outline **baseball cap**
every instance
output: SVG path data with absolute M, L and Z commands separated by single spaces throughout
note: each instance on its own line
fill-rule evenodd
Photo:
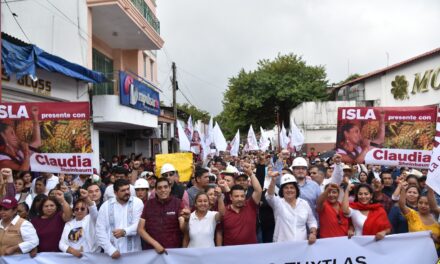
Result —
M 0 207 L 6 208 L 9 209 L 14 208 L 18 206 L 18 204 L 17 200 L 13 197 L 5 197 L 1 199 L 0 203 Z

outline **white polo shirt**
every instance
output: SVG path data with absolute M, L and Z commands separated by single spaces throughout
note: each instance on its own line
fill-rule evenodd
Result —
M 189 233 L 190 241 L 188 247 L 191 248 L 204 248 L 215 247 L 214 240 L 215 230 L 217 223 L 215 217 L 218 212 L 216 211 L 208 211 L 206 215 L 201 219 L 197 218 L 195 211 L 190 215 L 189 224 Z

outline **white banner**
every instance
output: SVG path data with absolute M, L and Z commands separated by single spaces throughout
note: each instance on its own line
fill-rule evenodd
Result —
M 414 168 L 423 168 L 428 169 L 430 164 L 432 151 L 430 150 L 417 150 L 395 149 L 375 148 L 368 151 L 365 157 L 365 164 L 379 164 L 389 166 L 402 166 Z
M 429 232 L 419 232 L 395 235 L 391 235 L 378 242 L 374 241 L 374 236 L 361 236 L 348 239 L 347 237 L 320 239 L 313 245 L 308 245 L 307 241 L 275 243 L 235 246 L 200 249 L 167 249 L 168 254 L 159 255 L 151 250 L 127 254 L 123 254 L 119 260 L 112 260 L 106 255 L 85 253 L 81 259 L 62 253 L 40 253 L 32 260 L 28 254 L 0 258 L 0 263 L 20 264 L 35 263 L 73 264 L 84 263 L 153 263 L 157 264 L 166 263 L 192 264 L 201 263 L 219 264 L 228 263 L 241 263 L 266 264 L 270 263 L 313 264 L 371 264 L 375 263 L 379 264 L 388 263 L 411 264 L 417 263 L 424 264 L 436 263 L 437 259 L 436 251 Z
M 440 108 L 439 106 L 437 114 L 436 133 L 434 144 L 434 148 L 432 154 L 431 162 L 429 168 L 428 174 L 427 175 L 427 179 L 426 183 L 438 194 L 440 194 Z
M 33 153 L 30 158 L 31 168 L 32 171 L 43 172 L 59 173 L 88 174 L 93 174 L 92 160 L 93 154 L 91 153 Z

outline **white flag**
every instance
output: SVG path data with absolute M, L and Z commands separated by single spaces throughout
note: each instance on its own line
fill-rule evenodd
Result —
M 231 156 L 233 156 L 237 157 L 238 155 L 239 150 L 240 138 L 239 130 L 238 130 L 235 136 L 231 142 L 230 145 L 231 147 L 230 152 Z
M 259 150 L 259 148 L 258 143 L 252 126 L 253 125 L 251 125 L 248 132 L 247 141 L 248 147 L 250 152 L 251 151 Z
M 185 127 L 185 133 L 190 141 L 191 141 L 193 134 L 193 128 L 192 119 L 191 115 L 188 119 L 187 123 Z
M 290 139 L 289 145 L 288 148 L 292 150 L 294 149 L 297 151 L 299 151 L 304 143 L 304 137 L 302 133 L 293 120 L 291 120 L 290 133 L 289 137 Z
M 213 135 L 214 141 L 217 151 L 226 151 L 227 147 L 227 143 L 225 138 L 218 124 L 219 123 L 216 123 L 213 129 Z
M 439 106 L 437 116 L 436 133 L 434 143 L 434 148 L 431 156 L 431 160 L 427 176 L 427 180 L 426 183 L 438 194 L 440 194 L 440 108 Z
M 179 120 L 177 120 L 177 128 L 178 132 L 179 144 L 180 151 L 191 151 L 190 142 Z
M 208 129 L 205 137 L 205 145 L 210 146 L 213 141 L 213 119 L 211 115 L 211 117 L 208 125 Z
M 268 136 L 262 127 L 260 127 L 260 131 L 261 135 L 260 138 L 260 142 L 259 146 L 262 151 L 266 151 L 269 148 L 270 142 L 268 138 Z
M 282 149 L 283 149 L 287 148 L 290 141 L 290 139 L 287 135 L 287 132 L 284 126 L 284 124 L 282 124 L 282 128 L 280 134 L 280 145 Z

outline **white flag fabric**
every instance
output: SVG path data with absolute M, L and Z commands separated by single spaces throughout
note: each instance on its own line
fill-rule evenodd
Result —
M 213 129 L 213 135 L 214 141 L 217 151 L 226 151 L 227 147 L 227 143 L 225 138 L 217 122 L 216 123 Z
M 432 153 L 431 158 L 430 164 L 427 176 L 427 180 L 426 183 L 438 194 L 440 194 L 440 108 L 439 106 L 437 114 L 436 133 L 434 143 L 434 148 Z
M 181 124 L 179 120 L 177 120 L 177 124 L 179 143 L 179 147 L 180 151 L 191 151 L 190 141 L 189 140 L 186 133 Z
M 193 128 L 192 117 L 190 116 L 187 121 L 187 123 L 185 127 L 185 132 L 189 140 L 191 141 L 193 134 Z
M 238 156 L 240 141 L 240 137 L 239 130 L 237 130 L 237 132 L 235 136 L 231 142 L 230 145 L 231 145 L 231 149 L 230 152 L 231 156 L 235 156 L 236 157 Z
M 290 131 L 289 138 L 290 140 L 288 145 L 288 149 L 292 151 L 293 150 L 299 151 L 304 143 L 305 140 L 303 135 L 299 128 L 298 128 L 293 120 L 291 120 Z
M 280 135 L 280 145 L 282 149 L 283 149 L 287 148 L 290 141 L 290 139 L 287 135 L 287 132 L 284 126 L 284 124 L 282 124 L 282 127 Z
M 249 151 L 254 151 L 259 150 L 258 141 L 257 141 L 255 133 L 253 129 L 252 125 L 251 125 L 248 132 L 247 141 Z
M 262 127 L 260 127 L 260 132 L 261 134 L 259 144 L 260 150 L 264 151 L 265 152 L 269 148 L 270 144 L 269 138 L 268 136 Z
M 213 141 L 213 119 L 211 115 L 211 117 L 208 125 L 208 129 L 205 137 L 205 145 L 210 146 Z

